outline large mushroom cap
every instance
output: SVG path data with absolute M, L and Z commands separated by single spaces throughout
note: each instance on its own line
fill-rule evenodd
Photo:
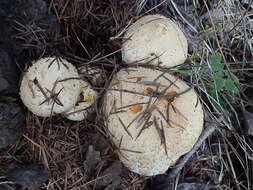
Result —
M 132 171 L 142 175 L 149 176 L 165 173 L 169 166 L 176 162 L 179 157 L 191 150 L 201 133 L 203 126 L 203 113 L 202 106 L 195 91 L 189 87 L 186 83 L 174 76 L 160 71 L 140 67 L 138 68 L 131 68 L 119 71 L 113 79 L 104 99 L 104 111 L 106 119 L 106 125 L 111 136 L 112 140 L 119 150 L 119 159 Z
M 75 67 L 64 59 L 60 58 L 52 57 L 44 58 L 39 60 L 32 65 L 24 75 L 21 84 L 20 91 L 20 95 L 23 102 L 28 109 L 36 115 L 40 116 L 45 117 L 59 113 L 65 112 L 69 110 L 74 106 L 78 99 L 81 90 L 81 86 L 78 73 Z
M 140 63 L 144 63 L 149 62 L 154 65 L 159 65 L 163 67 L 170 67 L 181 64 L 186 60 L 187 56 L 188 47 L 187 40 L 184 34 L 176 23 L 172 20 L 161 15 L 157 14 L 155 15 L 148 15 L 141 18 L 129 27 L 124 36 L 126 40 L 122 46 L 122 58 L 124 62 L 131 63 L 136 62 Z
M 87 82 L 83 81 L 82 82 L 82 90 L 81 92 L 79 101 L 76 104 L 74 108 L 73 108 L 69 111 L 65 113 L 66 118 L 73 121 L 81 121 L 85 119 L 89 113 L 93 112 L 94 110 L 94 103 L 97 98 L 97 92 L 93 90 Z

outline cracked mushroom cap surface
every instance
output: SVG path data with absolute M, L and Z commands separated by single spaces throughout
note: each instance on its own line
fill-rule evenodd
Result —
M 185 82 L 174 76 L 160 71 L 141 67 L 135 68 L 130 68 L 119 71 L 111 82 L 109 87 L 105 95 L 104 100 L 103 111 L 106 119 L 105 124 L 112 141 L 118 149 L 119 158 L 124 164 L 128 168 L 132 171 L 144 176 L 151 176 L 165 173 L 169 167 L 177 161 L 179 157 L 191 150 L 201 134 L 203 127 L 203 111 L 202 106 L 195 91 L 186 84 Z
M 129 27 L 124 35 L 125 42 L 124 40 L 122 47 L 122 60 L 129 64 L 134 62 L 141 63 L 145 63 L 154 65 L 158 65 L 166 68 L 178 65 L 183 63 L 187 59 L 188 45 L 187 40 L 184 34 L 176 22 L 164 16 L 157 14 L 154 15 L 148 15 L 141 18 L 134 23 Z
M 74 107 L 78 99 L 79 95 L 81 91 L 81 85 L 78 73 L 76 68 L 70 63 L 66 60 L 61 58 L 51 57 L 43 58 L 33 63 L 33 64 L 24 75 L 21 82 L 20 91 L 20 96 L 25 106 L 32 112 L 37 116 L 46 117 L 67 111 Z
M 97 92 L 92 89 L 90 85 L 86 82 L 85 81 L 81 81 L 82 86 L 82 90 L 80 96 L 79 96 L 80 98 L 76 104 L 74 108 L 73 108 L 69 111 L 65 113 L 65 117 L 70 120 L 75 121 L 81 121 L 85 119 L 86 119 L 87 115 L 92 112 L 94 111 L 94 106 L 91 105 L 96 101 L 97 97 Z

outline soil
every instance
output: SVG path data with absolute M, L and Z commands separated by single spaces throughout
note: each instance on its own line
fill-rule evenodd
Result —
M 35 189 L 39 187 L 48 180 L 49 177 L 47 172 L 44 171 L 38 168 L 40 167 L 36 165 L 27 164 L 29 165 L 22 163 L 24 164 L 12 164 L 9 166 L 8 167 L 6 174 L 7 179 L 22 187 L 30 189 Z
M 24 132 L 25 118 L 25 113 L 24 108 L 16 103 L 1 103 L 0 101 L 0 111 L 1 109 L 0 116 L 0 151 L 15 143 L 20 139 Z
M 18 189 L 14 186 L 6 184 L 1 184 L 0 186 L 0 190 L 16 190 Z

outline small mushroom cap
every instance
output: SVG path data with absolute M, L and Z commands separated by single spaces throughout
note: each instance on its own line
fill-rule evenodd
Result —
M 65 112 L 73 108 L 78 99 L 81 89 L 81 85 L 78 73 L 76 68 L 72 64 L 61 58 L 51 57 L 43 58 L 34 63 L 33 64 L 24 75 L 21 83 L 20 90 L 20 96 L 25 106 L 33 113 L 38 116 L 44 117 L 48 117 L 56 114 Z M 55 98 L 52 98 L 53 93 Z M 49 101 L 45 100 L 49 99 Z
M 202 106 L 195 91 L 191 88 L 183 81 L 174 76 L 167 73 L 163 73 L 160 71 L 139 67 L 125 69 L 118 72 L 112 81 L 105 95 L 103 111 L 105 114 L 107 128 L 113 142 L 119 148 L 119 158 L 130 170 L 144 176 L 151 176 L 161 174 L 166 172 L 169 166 L 171 166 L 177 161 L 179 157 L 191 150 L 201 133 L 203 126 L 203 113 Z M 166 97 L 161 97 L 161 95 L 166 95 Z
M 106 79 L 105 72 L 104 70 L 103 70 L 99 67 L 83 66 L 85 67 L 80 67 L 79 69 L 79 73 L 81 77 L 83 77 L 89 81 L 92 85 L 97 86 L 101 85 L 104 81 Z
M 92 106 L 97 98 L 97 92 L 93 90 L 87 82 L 83 81 L 82 82 L 82 90 L 80 96 L 81 98 L 77 103 L 74 108 L 73 108 L 69 111 L 65 113 L 65 117 L 70 120 L 75 121 L 81 121 L 85 119 L 86 119 L 87 115 L 92 112 L 94 111 L 94 107 Z
M 176 23 L 172 20 L 161 15 L 157 14 L 155 15 L 148 15 L 141 18 L 131 25 L 126 32 L 124 36 L 125 41 L 122 46 L 122 60 L 128 63 L 138 62 L 139 63 L 146 63 L 148 62 L 153 65 L 157 65 L 168 68 L 174 66 L 181 64 L 186 60 L 187 56 L 188 47 L 187 40 L 184 34 Z

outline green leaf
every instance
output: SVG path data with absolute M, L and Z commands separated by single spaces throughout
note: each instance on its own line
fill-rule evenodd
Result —
M 235 93 L 239 93 L 239 91 L 236 85 L 235 86 L 235 82 L 230 78 L 228 78 L 225 82 L 225 89 L 230 92 Z
M 216 92 L 213 88 L 213 90 L 211 90 L 210 94 L 212 98 L 210 99 L 210 103 L 217 109 L 219 110 L 222 109 L 223 106 L 225 106 L 224 102 L 218 92 L 217 94 Z M 219 101 L 219 105 L 218 103 Z
M 212 70 L 215 72 L 223 71 L 224 69 L 224 65 L 220 62 L 222 62 L 222 57 L 220 53 L 215 53 L 213 54 L 212 54 L 210 58 L 209 59 L 209 60 L 211 64 Z
M 225 85 L 225 81 L 222 77 L 216 76 L 214 78 L 215 87 L 217 92 L 219 92 L 223 89 Z
M 240 82 L 237 76 L 230 72 L 230 74 L 229 72 L 231 80 L 233 80 L 235 84 L 240 84 Z
M 220 53 L 214 53 L 214 55 L 213 53 L 209 59 L 209 61 L 213 64 L 217 64 L 221 63 L 222 59 L 222 57 Z
M 207 40 L 211 39 L 215 37 L 215 32 L 211 31 L 209 31 L 205 37 L 206 41 Z

